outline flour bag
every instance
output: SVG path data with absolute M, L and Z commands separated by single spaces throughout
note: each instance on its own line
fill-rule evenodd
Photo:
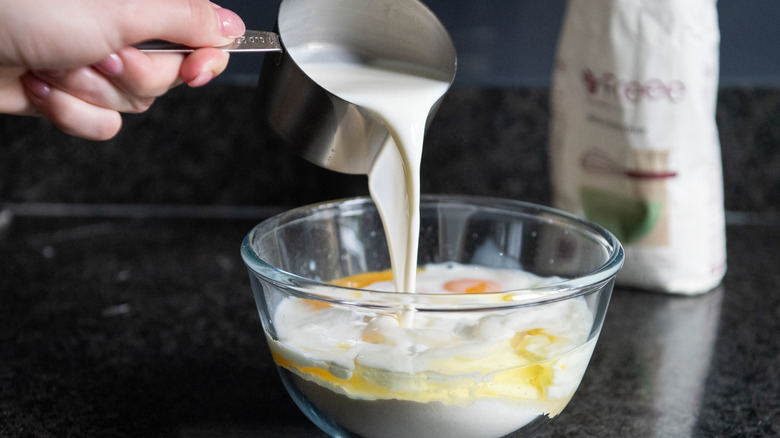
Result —
M 551 93 L 550 158 L 554 205 L 597 223 L 612 231 L 625 246 L 626 262 L 617 279 L 621 285 L 681 294 L 694 294 L 708 291 L 721 281 L 726 268 L 722 170 L 718 132 L 715 120 L 719 59 L 719 33 L 715 0 L 569 0 L 559 41 Z

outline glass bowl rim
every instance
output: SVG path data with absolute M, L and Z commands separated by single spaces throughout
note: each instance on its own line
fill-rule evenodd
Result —
M 256 275 L 300 298 L 327 302 L 333 304 L 357 305 L 363 307 L 381 307 L 397 305 L 401 302 L 405 305 L 413 304 L 416 310 L 474 310 L 478 308 L 510 308 L 536 306 L 569 299 L 601 290 L 607 282 L 613 279 L 623 265 L 625 256 L 622 245 L 614 235 L 602 226 L 585 220 L 576 215 L 543 205 L 504 198 L 473 195 L 422 194 L 420 205 L 440 203 L 464 206 L 476 206 L 502 210 L 507 212 L 533 214 L 539 218 L 544 214 L 562 219 L 568 223 L 597 237 L 609 252 L 607 260 L 597 268 L 584 275 L 541 286 L 479 294 L 457 293 L 415 293 L 359 289 L 336 285 L 302 276 L 280 269 L 264 260 L 253 250 L 251 242 L 256 234 L 273 223 L 289 223 L 293 220 L 313 216 L 316 212 L 339 208 L 352 204 L 356 206 L 368 204 L 373 205 L 373 200 L 368 195 L 331 200 L 297 207 L 268 218 L 255 225 L 244 238 L 241 245 L 242 258 L 251 275 Z

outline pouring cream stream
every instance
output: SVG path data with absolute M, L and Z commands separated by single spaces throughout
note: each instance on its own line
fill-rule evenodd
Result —
M 345 61 L 332 62 L 308 63 L 302 67 L 314 80 L 332 93 L 371 112 L 385 123 L 391 135 L 385 143 L 368 176 L 370 192 L 382 218 L 388 243 L 396 292 L 415 292 L 419 228 L 420 178 L 420 166 L 425 128 L 428 117 L 432 109 L 450 87 L 449 79 L 440 79 L 410 71 L 396 65 L 378 66 Z

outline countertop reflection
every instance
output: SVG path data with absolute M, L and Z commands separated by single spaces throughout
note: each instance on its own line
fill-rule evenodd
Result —
M 42 218 L 14 217 L 0 239 L 0 436 L 134 436 L 303 437 L 322 436 L 287 397 L 269 357 L 237 246 L 257 219 L 204 219 Z M 600 340 L 579 391 L 561 415 L 539 433 L 539 437 L 625 437 L 780 436 L 780 286 L 780 223 L 732 223 L 728 228 L 729 270 L 720 288 L 696 297 L 680 297 L 616 288 Z

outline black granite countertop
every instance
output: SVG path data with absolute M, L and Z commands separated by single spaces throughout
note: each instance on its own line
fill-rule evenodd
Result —
M 102 144 L 72 139 L 38 119 L 0 116 L 0 437 L 256 437 L 300 437 L 321 436 L 286 395 L 269 355 L 238 248 L 243 235 L 262 218 L 292 206 L 366 192 L 366 178 L 333 174 L 306 163 L 259 131 L 250 88 L 217 85 L 198 90 L 178 89 L 161 99 L 146 114 L 126 117 L 124 129 L 116 139 Z M 600 340 L 579 391 L 565 410 L 539 437 L 780 437 L 780 186 L 780 90 L 724 89 L 719 93 L 718 118 L 723 153 L 729 269 L 721 287 L 698 297 L 681 297 L 616 288 Z M 490 195 L 548 204 L 550 195 L 546 153 L 548 110 L 546 89 L 453 89 L 430 128 L 423 157 L 424 192 Z
M 254 220 L 211 219 L 29 218 L 15 218 L 0 247 L 0 435 L 7 437 L 78 436 L 137 436 L 304 437 L 321 435 L 289 399 L 278 378 L 268 352 L 238 248 Z M 581 387 L 564 413 L 540 433 L 539 437 L 772 437 L 780 435 L 780 276 L 780 225 L 745 223 L 728 227 L 729 270 L 721 287 L 698 297 L 679 297 L 616 288 L 600 339 Z

